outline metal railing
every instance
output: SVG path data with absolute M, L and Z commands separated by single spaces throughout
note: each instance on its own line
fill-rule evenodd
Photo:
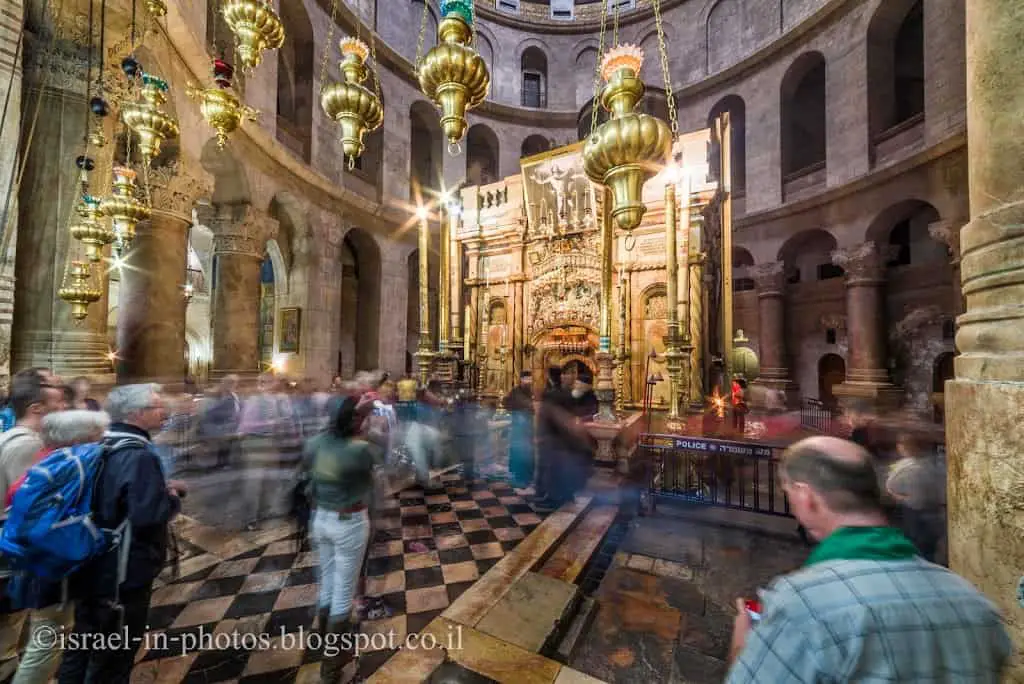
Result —
M 830 407 L 819 400 L 811 398 L 802 398 L 801 403 L 800 418 L 801 428 L 826 434 L 831 434 L 838 428 L 837 419 L 839 414 L 837 410 Z
M 778 480 L 775 460 L 783 449 L 773 445 L 682 436 L 646 433 L 641 436 L 639 446 L 641 457 L 651 470 L 650 487 L 652 501 L 659 495 L 710 506 L 791 518 L 788 502 Z

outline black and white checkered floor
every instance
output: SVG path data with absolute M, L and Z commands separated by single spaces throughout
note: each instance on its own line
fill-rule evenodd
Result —
M 318 590 L 315 553 L 293 537 L 253 548 L 158 588 L 153 595 L 149 617 L 150 629 L 132 678 L 136 682 L 180 683 L 318 681 L 320 654 L 300 641 L 312 626 Z M 367 595 L 382 597 L 394 613 L 392 617 L 362 623 L 363 634 L 383 636 L 370 640 L 375 649 L 360 656 L 358 677 L 366 677 L 394 653 L 389 645 L 403 642 L 405 635 L 418 632 L 537 526 L 543 518 L 532 508 L 533 490 L 516 490 L 504 483 L 466 482 L 456 475 L 446 475 L 435 489 L 410 488 L 383 504 L 377 515 L 376 530 L 367 565 Z M 187 538 L 182 543 L 187 554 L 192 545 Z

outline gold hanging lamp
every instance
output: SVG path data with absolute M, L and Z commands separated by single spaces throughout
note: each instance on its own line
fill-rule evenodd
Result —
M 168 86 L 165 80 L 145 72 L 142 77 L 143 85 L 136 101 L 122 106 L 121 117 L 127 127 L 139 137 L 139 151 L 147 165 L 159 155 L 163 141 L 178 136 L 180 131 L 177 121 L 160 108 L 166 103 Z
M 263 51 L 279 49 L 284 45 L 285 30 L 281 20 L 274 10 L 269 0 L 225 0 L 222 5 L 222 15 L 234 35 L 237 61 L 243 70 L 251 72 L 261 63 Z M 294 2 L 299 0 L 285 0 Z
M 64 283 L 58 292 L 60 298 L 71 305 L 71 315 L 77 322 L 82 320 L 88 315 L 88 306 L 101 298 L 102 292 L 93 284 L 89 262 L 75 260 L 70 263 Z
M 97 262 L 101 260 L 103 247 L 113 242 L 117 236 L 114 231 L 103 223 L 103 213 L 100 207 L 100 200 L 90 195 L 84 195 L 76 209 L 79 219 L 70 227 L 70 232 L 73 237 L 84 244 L 86 256 L 90 262 Z
M 357 38 L 347 37 L 340 41 L 339 46 L 342 57 L 340 65 L 343 80 L 339 83 L 331 83 L 325 86 L 321 94 L 321 104 L 325 113 L 340 125 L 343 152 L 351 165 L 364 151 L 364 134 L 378 130 L 383 123 L 384 112 L 381 100 L 375 92 L 362 85 L 370 73 L 366 63 L 369 53 L 368 45 Z
M 584 169 L 590 181 L 609 187 L 612 195 L 611 215 L 618 229 L 630 231 L 639 225 L 646 211 L 642 196 L 643 184 L 660 172 L 671 156 L 672 134 L 668 125 L 659 118 L 634 111 L 646 88 L 639 75 L 643 61 L 643 51 L 635 46 L 626 44 L 614 47 L 605 54 L 600 66 L 600 73 L 606 84 L 600 96 L 601 106 L 611 113 L 611 118 L 592 131 L 583 148 Z
M 163 18 L 167 13 L 167 6 L 165 0 L 146 0 L 146 6 L 149 12 L 156 18 Z
M 259 114 L 257 110 L 241 103 L 232 86 L 233 68 L 225 60 L 215 59 L 213 63 L 214 86 L 202 89 L 190 83 L 185 91 L 189 97 L 199 102 L 200 112 L 209 125 L 215 129 L 219 148 L 225 148 L 228 136 L 237 129 L 243 120 L 255 121 Z
M 484 60 L 473 47 L 473 25 L 474 21 L 473 0 L 442 0 L 441 7 L 443 18 L 438 27 L 438 44 L 428 52 L 418 67 L 418 74 L 421 90 L 441 111 L 441 126 L 449 142 L 449 147 L 453 152 L 468 130 L 466 112 L 480 105 L 488 95 L 491 78 Z M 421 44 L 423 31 L 425 20 L 421 28 Z
M 112 195 L 100 201 L 100 211 L 112 220 L 112 226 L 115 237 L 115 245 L 119 251 L 126 250 L 134 239 L 137 225 L 139 221 L 149 219 L 151 215 L 151 209 L 136 197 L 136 175 L 134 171 L 124 166 L 114 166 L 113 172 L 114 177 Z

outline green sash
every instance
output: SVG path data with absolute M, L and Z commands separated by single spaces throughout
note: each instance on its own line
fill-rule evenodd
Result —
M 810 555 L 805 566 L 809 566 L 832 560 L 905 560 L 919 555 L 916 547 L 896 528 L 885 526 L 881 527 L 844 527 L 836 530 L 819 544 Z

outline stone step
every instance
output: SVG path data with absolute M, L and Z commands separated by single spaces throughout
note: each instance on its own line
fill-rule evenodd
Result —
M 566 663 L 570 662 L 582 637 L 587 631 L 592 623 L 598 608 L 597 602 L 592 597 L 584 597 L 580 602 L 577 610 L 562 637 L 558 642 L 552 657 L 560 662 Z
M 581 598 L 581 592 L 575 584 L 537 573 L 530 572 L 521 577 L 497 603 L 487 613 L 476 626 L 480 631 L 535 653 L 540 653 L 550 644 L 556 644 L 572 622 Z
M 543 575 L 572 583 L 576 581 L 593 554 L 599 547 L 618 512 L 618 506 L 605 505 L 595 507 L 588 512 L 582 522 L 574 529 L 545 562 L 539 571 Z

